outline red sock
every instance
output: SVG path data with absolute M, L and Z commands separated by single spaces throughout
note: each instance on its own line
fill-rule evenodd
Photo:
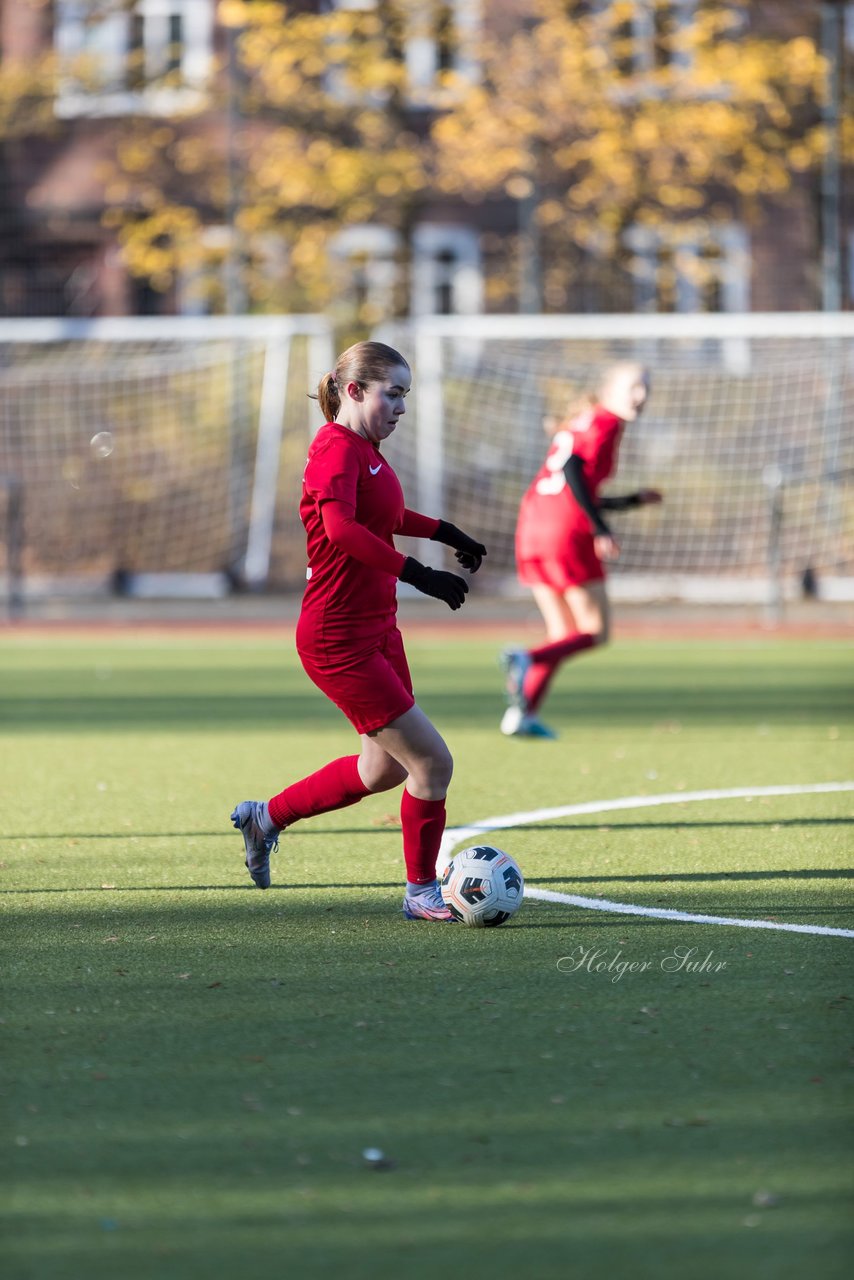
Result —
M 528 710 L 534 712 L 542 702 L 552 678 L 559 667 L 566 659 L 595 645 L 597 641 L 597 637 L 589 633 L 577 633 L 558 641 L 549 643 L 529 651 L 532 663 L 525 675 L 523 686 L 523 693 Z
M 556 664 L 576 653 L 584 650 L 595 645 L 597 637 L 590 633 L 575 633 L 560 640 L 548 643 L 528 651 L 533 663 L 543 662 L 551 665 Z
M 304 818 L 353 805 L 370 793 L 358 773 L 358 756 L 354 755 L 334 760 L 313 774 L 291 785 L 268 801 L 268 811 L 273 822 L 280 828 Z
M 402 795 L 400 814 L 402 826 L 404 855 L 407 880 L 412 883 L 428 883 L 436 878 L 436 864 L 446 819 L 445 800 L 428 800 L 416 798 L 405 788 Z

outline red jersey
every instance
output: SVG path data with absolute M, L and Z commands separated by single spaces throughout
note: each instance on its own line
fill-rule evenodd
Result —
M 619 443 L 624 421 L 600 406 L 594 406 L 579 415 L 553 437 L 544 463 L 523 497 L 517 527 L 517 555 L 522 559 L 552 555 L 557 545 L 572 531 L 591 532 L 588 518 L 576 502 L 568 485 L 563 470 L 566 463 L 573 454 L 583 459 L 582 473 L 594 503 L 600 487 L 616 470 Z
M 297 634 L 299 650 L 320 654 L 331 649 L 345 650 L 354 657 L 394 625 L 397 604 L 395 576 L 365 564 L 334 545 L 326 535 L 321 514 L 322 502 L 335 498 L 355 508 L 355 520 L 393 549 L 393 534 L 401 528 L 405 509 L 403 492 L 397 476 L 376 445 L 343 425 L 328 422 L 319 430 L 311 444 L 304 473 L 300 515 L 307 537 L 307 582 Z

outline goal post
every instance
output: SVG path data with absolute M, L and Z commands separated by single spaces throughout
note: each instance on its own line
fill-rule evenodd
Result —
M 335 359 L 331 323 L 320 315 L 267 317 L 163 317 L 0 321 L 0 500 L 3 504 L 5 560 L 0 569 L 9 599 L 59 592 L 119 589 L 132 594 L 195 596 L 223 594 L 236 584 L 251 590 L 304 574 L 304 548 L 298 546 L 296 505 L 308 439 L 320 420 L 307 396 Z
M 608 577 L 615 600 L 678 600 L 711 604 L 760 604 L 772 618 L 808 584 L 827 599 L 854 599 L 854 313 L 745 314 L 430 317 L 383 326 L 378 335 L 412 358 L 414 378 L 410 417 L 385 447 L 423 509 L 473 529 L 490 547 L 482 577 L 495 590 L 516 591 L 513 541 L 518 501 L 546 455 L 545 416 L 561 415 L 572 400 L 593 389 L 604 368 L 617 361 L 636 360 L 650 368 L 653 390 L 643 416 L 625 430 L 613 493 L 649 486 L 664 491 L 664 504 L 612 517 L 623 551 Z

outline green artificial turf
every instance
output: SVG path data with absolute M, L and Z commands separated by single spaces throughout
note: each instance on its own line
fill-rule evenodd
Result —
M 227 815 L 237 800 L 263 796 L 357 745 L 352 730 L 303 676 L 288 642 L 206 638 L 25 639 L 9 634 L 0 646 L 2 786 L 4 1274 L 10 1280 L 274 1278 L 601 1277 L 798 1279 L 849 1274 L 850 1113 L 843 1087 L 852 1062 L 849 938 L 627 916 L 531 899 L 505 928 L 484 931 L 405 922 L 399 913 L 402 875 L 396 792 L 311 821 L 283 836 L 270 892 L 252 889 Z M 852 779 L 851 647 L 833 643 L 625 644 L 564 669 L 545 716 L 562 734 L 556 743 L 508 741 L 496 732 L 502 704 L 494 644 L 411 640 L 408 646 L 419 700 L 449 740 L 456 762 L 448 822 L 631 796 Z M 530 887 L 643 906 L 850 929 L 851 793 L 695 801 L 527 822 L 489 837 L 518 857 Z M 361 1152 L 381 1148 L 387 1164 L 370 1168 Z

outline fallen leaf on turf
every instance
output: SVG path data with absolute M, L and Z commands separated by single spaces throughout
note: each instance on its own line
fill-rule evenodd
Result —
M 398 815 L 389 813 L 378 818 L 372 819 L 372 825 L 379 827 L 391 827 L 395 828 L 400 827 L 401 823 Z
M 220 987 L 224 984 L 220 981 L 217 981 L 207 985 L 208 989 Z

